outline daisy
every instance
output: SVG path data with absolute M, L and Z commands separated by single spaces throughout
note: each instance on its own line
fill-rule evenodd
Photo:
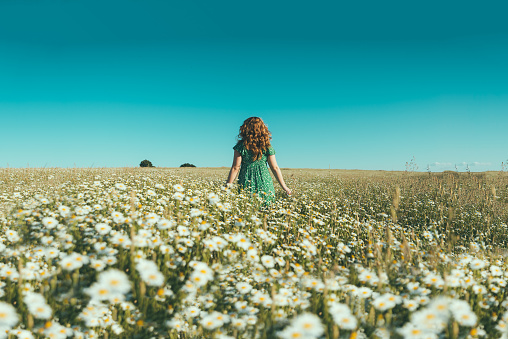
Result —
M 430 300 L 428 296 L 424 295 L 422 296 L 421 296 L 417 298 L 417 302 L 421 305 L 426 305 Z
M 58 210 L 61 216 L 63 217 L 67 217 L 70 213 L 71 211 L 69 207 L 62 205 L 61 204 L 58 208 Z
M 73 335 L 73 330 L 70 328 L 65 327 L 58 323 L 54 321 L 50 322 L 48 326 L 45 326 L 45 328 L 43 331 L 44 335 L 49 338 L 64 339 Z
M 189 278 L 191 283 L 195 285 L 196 287 L 200 287 L 206 285 L 208 282 L 208 280 L 202 276 L 193 272 L 195 273 L 191 274 L 190 278 Z
M 230 321 L 230 317 L 226 314 L 220 313 L 221 312 L 216 312 L 214 311 L 211 315 L 215 317 L 216 319 L 224 324 L 224 323 L 228 323 Z
M 213 315 L 206 315 L 205 318 L 204 316 L 200 322 L 201 325 L 207 330 L 213 330 L 222 326 L 223 324 L 224 323 L 217 319 L 217 317 L 212 314 Z
M 116 182 L 115 187 L 120 190 L 124 190 L 126 189 L 126 185 L 122 183 L 117 183 Z
M 209 201 L 209 203 L 213 205 L 219 202 L 220 200 L 218 195 L 214 193 L 209 193 L 207 197 Z
M 423 339 L 425 334 L 431 334 L 418 326 L 410 322 L 407 322 L 403 327 L 399 328 L 396 330 L 403 338 L 408 339 L 422 338 Z
M 502 270 L 499 266 L 493 265 L 491 265 L 490 268 L 491 274 L 494 276 L 501 276 L 503 275 L 503 271 Z
M 181 225 L 177 227 L 178 234 L 183 237 L 185 236 L 189 236 L 190 234 L 189 228 L 188 228 L 185 226 Z
M 411 282 L 407 283 L 406 287 L 409 291 L 411 293 L 418 293 L 420 291 L 419 282 Z
M 372 285 L 375 285 L 379 280 L 379 279 L 376 274 L 370 271 L 365 269 L 358 275 L 358 279 L 362 282 L 364 283 L 368 283 Z
M 124 215 L 120 212 L 114 211 L 111 215 L 112 218 L 115 223 L 119 223 L 119 224 L 123 223 L 125 219 Z
M 201 311 L 198 307 L 194 306 L 193 306 L 186 308 L 185 313 L 188 316 L 186 317 L 193 318 L 199 316 Z
M 243 330 L 245 329 L 247 325 L 247 321 L 244 319 L 234 319 L 231 321 L 231 325 L 235 328 L 239 330 Z
M 234 303 L 236 309 L 241 313 L 246 313 L 248 310 L 248 303 L 245 301 L 236 301 L 235 304 Z
M 414 312 L 411 316 L 411 322 L 418 325 L 420 328 L 431 331 L 436 332 L 441 332 L 444 328 L 448 322 L 449 318 L 447 314 L 440 313 L 433 309 L 429 308 Z
M 173 247 L 164 244 L 160 246 L 159 249 L 160 250 L 162 254 L 173 254 L 174 252 L 174 251 Z
M 82 256 L 81 254 L 74 252 L 72 252 L 72 253 L 66 256 L 64 256 L 60 262 L 60 265 L 63 269 L 71 271 L 80 268 L 85 264 L 87 264 L 89 260 L 88 257 Z
M 120 232 L 116 232 L 110 239 L 111 243 L 113 244 L 123 246 L 121 247 L 126 248 L 130 247 L 131 243 L 130 237 Z
M 471 261 L 470 264 L 471 269 L 476 270 L 484 268 L 486 265 L 486 264 L 483 260 L 479 259 L 476 258 Z
M 362 287 L 357 290 L 356 295 L 364 299 L 369 298 L 372 294 L 373 291 L 370 288 L 366 287 Z
M 440 275 L 432 273 L 428 273 L 424 278 L 423 280 L 425 284 L 430 285 L 432 285 L 436 287 L 439 287 L 444 285 L 444 281 Z
M 183 186 L 179 184 L 175 184 L 174 186 L 173 184 L 173 189 L 174 187 L 175 191 L 179 192 L 183 192 L 184 190 Z
M 355 330 L 357 326 L 358 322 L 356 318 L 350 313 L 340 313 L 342 314 L 333 315 L 334 322 L 342 329 L 349 330 Z
M 303 313 L 292 320 L 292 325 L 301 330 L 304 334 L 304 338 L 315 338 L 319 337 L 324 334 L 324 328 L 319 317 L 313 314 L 309 313 Z
M 247 322 L 248 325 L 254 325 L 256 324 L 258 320 L 256 316 L 254 315 L 250 315 L 245 318 Z
M 376 309 L 380 311 L 385 311 L 394 307 L 395 307 L 396 303 L 395 301 L 389 300 L 387 294 L 385 294 L 374 299 L 372 303 L 375 309 Z
M 174 221 L 172 221 L 162 218 L 157 221 L 157 227 L 162 230 L 168 229 L 173 227 L 176 226 L 176 222 Z
M 107 300 L 112 304 L 119 304 L 125 301 L 125 295 L 123 294 L 115 293 L 111 293 L 108 299 Z
M 433 299 L 429 305 L 428 308 L 433 310 L 437 313 L 444 315 L 442 316 L 447 316 L 451 305 L 450 300 L 448 297 L 438 297 L 434 299 Z
M 261 261 L 264 266 L 268 268 L 273 268 L 275 265 L 275 261 L 273 257 L 268 255 L 265 255 L 261 257 Z
M 155 213 L 149 213 L 149 214 L 145 216 L 147 224 L 149 225 L 153 225 L 159 221 L 160 220 L 160 216 Z
M 271 307 L 272 301 L 272 300 L 268 294 L 257 292 L 259 293 L 254 294 L 254 295 L 251 299 L 252 302 L 256 305 L 260 304 L 266 307 L 268 305 L 270 305 Z
M 236 286 L 237 290 L 242 294 L 246 294 L 250 292 L 252 290 L 252 286 L 249 283 L 245 282 L 240 282 L 236 284 Z
M 201 220 L 200 222 L 199 220 L 199 224 L 198 227 L 200 231 L 205 231 L 212 225 L 205 220 Z
M 277 257 L 276 256 L 275 261 L 279 266 L 283 267 L 285 264 L 285 260 L 281 257 Z
M 174 317 L 174 318 L 166 322 L 166 324 L 168 327 L 178 331 L 179 332 L 181 332 L 185 330 L 185 323 L 183 320 L 176 317 Z
M 472 312 L 469 303 L 463 300 L 450 300 L 450 310 L 457 321 L 460 325 L 465 326 L 471 327 L 476 325 L 477 320 L 477 316 Z
M 11 328 L 18 323 L 19 319 L 19 317 L 14 307 L 11 305 L 7 303 L 3 302 L 0 301 L 0 328 Z
M 476 314 L 469 309 L 461 309 L 454 312 L 454 317 L 461 326 L 474 327 L 477 323 L 477 318 Z
M 13 281 L 18 279 L 19 275 L 19 274 L 16 269 L 11 267 L 7 265 L 4 265 L 0 270 L 0 276 L 4 278 L 7 278 Z
M 100 235 L 104 235 L 109 234 L 110 230 L 111 232 L 111 228 L 108 224 L 104 223 L 99 223 L 95 225 L 95 228 Z
M 131 290 L 131 284 L 129 280 L 127 275 L 123 272 L 119 270 L 115 269 L 110 269 L 106 271 L 99 274 L 98 281 L 99 284 L 106 286 L 110 289 L 112 293 L 116 293 L 125 294 Z
M 240 234 L 236 239 L 236 244 L 238 247 L 243 249 L 247 251 L 251 246 L 252 245 L 250 241 L 244 236 Z
M 84 289 L 84 293 L 88 295 L 94 300 L 107 300 L 111 298 L 114 295 L 111 288 L 108 286 L 100 284 L 96 282 L 89 287 Z
M 333 302 L 330 307 L 330 313 L 333 317 L 334 321 L 339 327 L 343 329 L 352 330 L 356 329 L 358 320 L 352 315 L 350 308 L 346 305 L 341 303 Z
M 200 262 L 195 265 L 194 268 L 194 273 L 201 275 L 204 278 L 208 280 L 212 280 L 214 275 L 214 272 L 208 266 L 208 265 L 202 262 Z
M 212 239 L 215 243 L 219 249 L 220 249 L 224 248 L 227 244 L 226 240 L 219 236 L 214 236 Z
M 15 242 L 19 241 L 20 239 L 19 235 L 18 235 L 17 231 L 8 229 L 5 232 L 5 234 L 7 238 L 7 240 L 14 243 Z
M 255 262 L 258 262 L 259 260 L 259 258 L 257 250 L 253 249 L 252 250 L 248 250 L 246 254 L 248 260 Z
M 404 307 L 411 311 L 415 311 L 419 306 L 419 304 L 417 300 L 409 299 L 404 299 L 403 302 L 403 307 Z
M 219 248 L 218 247 L 216 243 L 211 239 L 206 239 L 202 241 L 204 242 L 203 243 L 204 247 L 211 251 L 218 251 Z
M 473 288 L 473 292 L 477 294 L 483 294 L 487 293 L 487 288 L 482 285 L 474 285 Z
M 300 338 L 302 339 L 306 338 L 305 333 L 301 328 L 294 326 L 288 326 L 282 331 L 277 333 L 278 336 L 283 339 L 296 339 Z
M 12 333 L 16 335 L 18 339 L 34 339 L 34 337 L 32 333 L 28 330 L 25 330 L 17 329 L 12 331 Z
M 105 269 L 103 268 L 106 268 L 106 264 L 101 260 L 91 259 L 90 262 L 90 267 L 91 267 L 97 271 L 101 271 Z
M 161 286 L 164 282 L 164 275 L 160 272 L 158 268 L 154 262 L 150 260 L 141 259 L 136 266 L 136 268 L 140 274 L 141 278 L 147 285 L 152 286 Z
M 44 304 L 40 303 L 42 304 L 27 304 L 28 306 L 29 311 L 35 318 L 40 319 L 47 319 L 51 318 L 52 312 L 52 310 L 50 306 L 45 303 Z

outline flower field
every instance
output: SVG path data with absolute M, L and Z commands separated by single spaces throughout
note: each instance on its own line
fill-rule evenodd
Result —
M 313 170 L 283 170 L 288 185 L 295 193 L 287 198 L 280 191 L 275 202 L 267 206 L 260 197 L 250 197 L 238 192 L 236 188 L 224 189 L 228 169 L 124 169 L 0 169 L 0 338 L 374 338 L 508 338 L 508 302 L 506 286 L 508 278 L 508 176 L 503 173 L 396 173 Z

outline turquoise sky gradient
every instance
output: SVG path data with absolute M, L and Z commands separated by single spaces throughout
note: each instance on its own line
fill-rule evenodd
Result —
M 508 25 L 505 16 L 508 6 L 505 2 L 431 1 L 419 4 L 398 1 L 386 2 L 368 1 L 347 4 L 334 1 L 301 2 L 277 1 L 236 2 L 174 1 L 108 1 L 82 0 L 50 1 L 6 0 L 0 2 L 0 167 L 91 167 L 137 166 L 142 159 L 149 159 L 157 167 L 175 167 L 187 161 L 202 166 L 230 166 L 239 125 L 249 116 L 261 116 L 273 133 L 273 144 L 280 167 L 404 170 L 406 162 L 414 156 L 421 170 L 439 171 L 457 168 L 463 172 L 468 164 L 471 171 L 500 170 L 502 161 L 507 161 L 508 91 Z

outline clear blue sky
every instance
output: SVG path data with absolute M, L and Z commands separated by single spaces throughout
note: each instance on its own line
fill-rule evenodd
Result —
M 414 156 L 421 171 L 429 165 L 434 172 L 456 167 L 463 172 L 467 163 L 472 171 L 499 170 L 508 157 L 508 26 L 506 1 L 429 1 L 417 3 L 408 1 L 225 1 L 101 0 L 2 0 L 0 4 L 0 167 L 73 167 L 102 167 L 137 166 L 142 159 L 149 159 L 157 167 L 175 167 L 187 161 L 202 166 L 230 166 L 239 125 L 249 116 L 261 116 L 273 133 L 273 143 L 280 167 L 405 170 L 405 163 Z

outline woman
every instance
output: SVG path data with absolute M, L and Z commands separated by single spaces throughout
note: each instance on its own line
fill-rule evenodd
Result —
M 271 134 L 261 118 L 257 117 L 251 117 L 246 119 L 240 129 L 239 137 L 240 139 L 234 147 L 234 156 L 233 163 L 227 181 L 228 186 L 232 184 L 239 171 L 238 181 L 239 187 L 253 193 L 260 194 L 265 197 L 265 201 L 269 202 L 273 200 L 275 196 L 275 192 L 272 180 L 267 168 L 266 163 L 267 162 L 272 172 L 284 191 L 290 196 L 291 190 L 286 186 L 280 169 L 277 164 L 275 156 L 275 151 L 270 143 Z

